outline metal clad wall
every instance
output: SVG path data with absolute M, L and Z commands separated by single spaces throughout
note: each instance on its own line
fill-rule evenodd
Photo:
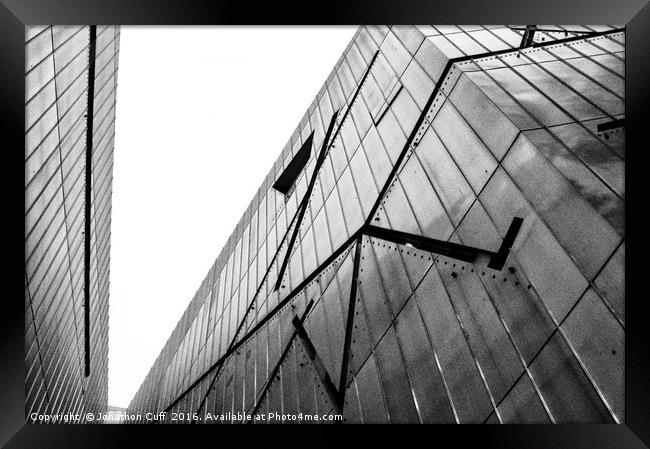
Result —
M 26 417 L 34 412 L 50 414 L 65 413 L 105 413 L 107 405 L 108 305 L 111 190 L 119 27 L 97 26 L 92 143 L 92 188 L 90 333 L 90 376 L 85 378 L 84 319 L 84 241 L 85 167 L 90 27 L 59 26 L 26 28 L 26 52 L 25 243 L 26 325 L 25 329 L 26 385 Z
M 130 405 L 129 414 L 173 410 L 200 414 L 229 412 L 325 413 L 335 408 L 291 324 L 292 317 L 301 315 L 310 300 L 315 300 L 303 325 L 336 388 L 340 380 L 351 291 L 356 292 L 343 409 L 347 422 L 607 422 L 623 420 L 624 303 L 623 298 L 624 223 L 624 133 L 619 129 L 598 132 L 598 125 L 624 117 L 624 34 L 611 27 L 538 27 L 531 47 L 519 50 L 524 28 L 501 26 L 363 26 L 358 31 L 293 134 Z M 483 261 L 468 263 L 370 237 L 361 239 L 358 275 L 353 283 L 354 238 L 364 223 L 497 252 L 514 216 L 525 219 L 502 271 L 488 269 Z M 270 187 L 313 131 L 313 149 L 310 161 L 287 198 Z M 332 116 L 338 110 L 332 143 L 319 170 L 301 223 L 293 220 L 306 192 Z M 292 233 L 299 230 L 278 290 L 274 292 Z

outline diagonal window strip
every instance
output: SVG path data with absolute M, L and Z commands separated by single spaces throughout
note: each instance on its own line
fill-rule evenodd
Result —
M 293 342 L 298 334 L 296 329 L 292 334 L 281 356 L 273 370 L 269 375 L 263 389 L 258 396 L 255 407 L 250 416 L 255 416 L 257 413 L 261 404 L 272 383 L 275 379 L 283 362 L 287 356 L 292 346 Z M 313 298 L 307 305 L 301 317 L 299 318 L 295 315 L 293 322 L 295 327 L 296 322 L 302 326 L 302 324 L 308 315 L 314 303 Z
M 524 34 L 521 41 L 520 48 L 524 48 L 528 47 L 532 45 L 534 41 L 535 32 L 538 26 L 534 25 L 527 25 L 524 31 Z
M 317 374 L 337 413 L 341 414 L 342 410 L 342 405 L 341 395 L 335 386 L 325 366 L 317 352 L 306 330 L 303 325 L 303 321 L 296 316 L 294 316 L 292 323 L 295 329 L 295 332 L 299 338 L 308 356 L 312 363 Z
M 356 298 L 357 295 L 358 277 L 361 253 L 361 236 L 356 240 L 356 247 L 353 266 L 347 319 L 341 367 L 339 389 L 339 403 L 343 409 L 344 404 L 347 382 L 348 367 L 350 356 L 350 350 L 355 312 Z

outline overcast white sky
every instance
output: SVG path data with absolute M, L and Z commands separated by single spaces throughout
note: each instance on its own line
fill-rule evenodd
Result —
M 112 215 L 109 342 L 109 404 L 121 407 L 128 405 L 218 254 L 275 160 L 355 32 L 355 27 L 125 27 L 121 29 L 118 79 Z

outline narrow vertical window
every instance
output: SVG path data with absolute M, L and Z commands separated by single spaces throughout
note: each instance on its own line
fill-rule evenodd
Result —
M 92 169 L 93 125 L 94 103 L 95 62 L 96 50 L 96 26 L 92 25 L 89 28 L 89 51 L 88 84 L 86 122 L 85 188 L 85 216 L 84 239 L 84 304 L 85 370 L 85 377 L 90 376 L 90 353 L 91 349 L 90 340 L 90 266 L 91 244 L 91 232 Z

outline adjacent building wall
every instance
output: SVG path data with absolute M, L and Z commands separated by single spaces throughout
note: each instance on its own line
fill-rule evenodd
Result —
M 96 41 L 91 44 L 91 26 L 31 26 L 26 28 L 25 133 L 25 333 L 26 415 L 29 420 L 32 414 L 81 413 L 82 423 L 86 412 L 105 413 L 107 407 L 109 266 L 113 151 L 119 40 L 119 27 L 96 26 Z M 87 228 L 86 199 L 90 202 L 90 222 Z M 92 103 L 87 100 L 91 84 L 94 92 Z M 94 47 L 94 60 L 90 62 L 91 47 Z M 90 351 L 86 358 L 86 337 Z M 86 279 L 90 295 L 85 295 Z M 92 120 L 87 119 L 90 105 Z M 87 246 L 90 263 L 85 259 Z M 85 175 L 88 166 L 90 179 Z M 87 166 L 87 155 L 92 165 Z M 88 322 L 84 319 L 88 309 Z

